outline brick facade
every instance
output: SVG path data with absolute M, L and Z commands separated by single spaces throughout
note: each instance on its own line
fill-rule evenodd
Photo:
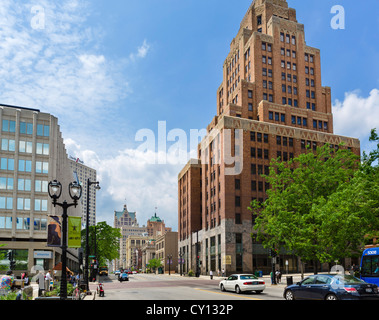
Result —
M 198 160 L 191 160 L 178 176 L 179 191 L 178 226 L 179 248 L 185 259 L 185 271 L 196 270 L 196 253 L 199 257 L 201 273 L 225 269 L 227 273 L 236 271 L 251 272 L 256 268 L 264 269 L 267 262 L 267 255 L 258 244 L 254 244 L 251 237 L 253 222 L 251 213 L 247 208 L 253 199 L 263 201 L 266 197 L 265 191 L 268 187 L 261 175 L 267 173 L 271 159 L 280 157 L 286 161 L 304 152 L 307 146 L 313 149 L 328 143 L 335 149 L 342 142 L 356 154 L 360 154 L 360 143 L 357 139 L 333 135 L 333 119 L 330 87 L 323 87 L 321 81 L 321 67 L 320 50 L 306 45 L 303 25 L 297 22 L 295 9 L 288 8 L 287 2 L 280 0 L 254 0 L 241 23 L 241 28 L 231 44 L 229 53 L 223 67 L 223 81 L 217 92 L 217 115 L 207 127 L 208 134 L 198 146 Z M 291 267 L 296 270 L 296 260 L 288 255 Z M 233 166 L 237 172 L 229 174 Z M 225 143 L 231 139 L 230 147 Z M 196 242 L 200 244 L 196 251 Z

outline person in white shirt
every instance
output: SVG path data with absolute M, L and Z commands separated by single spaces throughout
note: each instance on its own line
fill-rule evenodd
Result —
M 51 288 L 51 282 L 53 279 L 51 276 L 51 271 L 49 270 L 46 275 L 45 277 L 46 283 L 46 288 L 49 292 Z

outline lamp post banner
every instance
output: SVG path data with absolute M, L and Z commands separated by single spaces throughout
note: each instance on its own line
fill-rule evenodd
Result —
M 80 248 L 81 246 L 81 217 L 68 217 L 68 247 L 71 248 Z
M 60 247 L 61 245 L 62 236 L 61 223 L 60 217 L 56 216 L 49 216 L 48 219 L 48 229 L 47 246 L 50 247 Z

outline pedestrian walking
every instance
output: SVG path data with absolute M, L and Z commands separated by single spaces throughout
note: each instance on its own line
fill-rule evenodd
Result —
M 49 270 L 45 276 L 46 286 L 45 285 L 46 291 L 50 291 L 52 287 L 51 284 L 51 283 L 53 279 L 51 275 L 51 270 Z
M 281 274 L 280 270 L 277 270 L 275 274 L 276 278 L 276 281 L 278 285 L 281 281 Z
M 212 281 L 213 277 L 213 272 L 214 271 L 210 270 L 210 278 Z
M 225 277 L 225 271 L 223 267 L 222 272 L 222 277 Z
M 274 276 L 275 278 L 275 273 L 272 271 L 270 272 L 271 284 L 275 284 L 275 279 Z
M 38 294 L 39 298 L 41 296 L 43 291 L 45 291 L 45 276 L 43 272 L 41 271 L 39 271 L 38 275 L 37 273 L 37 278 L 36 280 L 38 284 L 39 289 Z

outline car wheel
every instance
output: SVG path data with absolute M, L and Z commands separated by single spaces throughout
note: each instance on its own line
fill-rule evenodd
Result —
M 285 293 L 285 299 L 288 300 L 295 300 L 295 298 L 293 292 L 291 290 L 287 290 Z
M 226 291 L 224 286 L 222 283 L 220 287 L 221 291 L 225 292 Z
M 334 294 L 328 294 L 325 299 L 326 300 L 338 300 L 337 296 Z
M 260 294 L 264 291 L 262 290 L 261 290 L 254 291 L 258 294 Z
M 241 290 L 239 286 L 237 285 L 235 288 L 235 292 L 238 294 L 242 293 L 241 292 Z

